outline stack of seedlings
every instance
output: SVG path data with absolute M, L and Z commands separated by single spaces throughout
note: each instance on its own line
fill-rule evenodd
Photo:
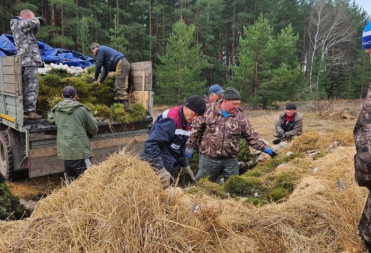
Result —
M 101 84 L 95 83 L 91 83 L 93 67 L 80 76 L 72 76 L 62 69 L 56 69 L 51 71 L 44 75 L 39 76 L 40 89 L 37 104 L 38 113 L 45 116 L 52 107 L 63 99 L 61 95 L 64 87 L 69 85 L 75 87 L 78 92 L 78 100 L 92 110 L 94 116 L 98 118 L 102 118 L 123 123 L 133 122 L 142 120 L 146 115 L 147 113 L 142 104 L 136 103 L 131 105 L 131 110 L 126 112 L 122 103 L 114 103 L 114 93 L 113 89 L 114 85 L 114 77 L 109 77 Z

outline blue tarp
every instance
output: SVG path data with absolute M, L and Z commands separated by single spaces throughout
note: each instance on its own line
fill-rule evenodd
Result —
M 45 43 L 38 41 L 38 45 L 42 59 L 46 63 L 53 63 L 57 64 L 61 63 L 69 66 L 73 66 L 85 68 L 90 66 L 94 64 L 95 60 L 92 58 L 84 55 L 78 52 L 65 49 L 55 48 L 51 47 Z M 7 56 L 16 55 L 17 51 L 14 42 L 13 36 L 8 34 L 2 34 L 0 37 L 0 57 Z

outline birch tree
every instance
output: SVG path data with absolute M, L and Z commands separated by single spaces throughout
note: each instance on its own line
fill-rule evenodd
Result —
M 321 75 L 323 72 L 324 74 L 330 65 L 349 64 L 349 59 L 343 51 L 344 45 L 348 45 L 355 40 L 354 35 L 354 28 L 350 18 L 349 13 L 345 6 L 339 2 L 328 0 L 318 0 L 313 3 L 310 15 L 308 29 L 308 36 L 310 43 L 309 53 L 307 54 L 309 61 L 309 92 L 318 91 Z

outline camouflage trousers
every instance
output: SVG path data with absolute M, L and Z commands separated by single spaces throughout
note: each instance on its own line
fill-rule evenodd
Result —
M 365 244 L 368 249 L 369 252 L 371 252 L 371 191 L 370 191 L 366 202 L 365 207 L 362 214 L 358 227 L 360 235 Z
M 37 67 L 23 67 L 22 70 L 23 95 L 24 111 L 27 112 L 36 111 L 36 105 L 38 94 L 39 89 L 39 85 L 37 75 Z
M 199 162 L 199 169 L 196 178 L 197 181 L 204 177 L 210 177 L 209 179 L 214 182 L 217 181 L 222 174 L 225 182 L 230 176 L 239 174 L 239 167 L 238 163 L 237 158 L 233 157 L 227 158 L 217 158 L 211 157 L 200 153 Z
M 128 87 L 128 77 L 130 69 L 130 63 L 125 59 L 123 59 L 118 62 L 116 66 L 115 77 L 114 92 L 115 90 L 115 100 L 121 100 L 128 99 L 128 91 L 127 93 Z

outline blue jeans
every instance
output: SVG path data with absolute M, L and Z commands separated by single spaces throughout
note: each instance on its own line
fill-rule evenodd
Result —
M 239 167 L 238 163 L 237 158 L 233 157 L 225 158 L 216 158 L 201 154 L 200 153 L 199 162 L 199 169 L 195 179 L 198 180 L 204 177 L 210 177 L 209 180 L 215 182 L 219 177 L 219 176 L 223 175 L 225 182 L 230 176 L 239 174 Z

